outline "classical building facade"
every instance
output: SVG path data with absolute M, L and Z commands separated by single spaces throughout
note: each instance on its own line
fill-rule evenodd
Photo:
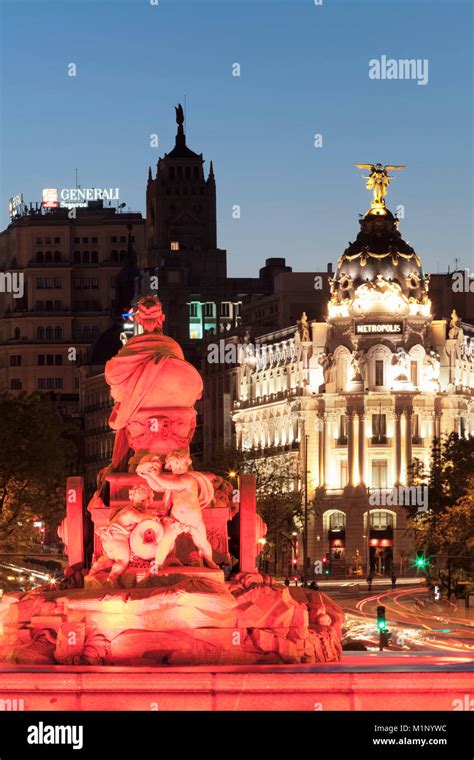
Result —
M 307 493 L 309 503 L 316 500 L 317 510 L 308 533 L 309 564 L 329 557 L 334 573 L 372 569 L 382 573 L 406 572 L 412 542 L 406 531 L 405 499 L 424 509 L 423 495 L 404 490 L 410 485 L 410 467 L 415 457 L 428 467 L 432 440 L 454 431 L 463 436 L 474 435 L 474 326 L 461 321 L 456 312 L 434 320 L 429 293 L 429 277 L 424 274 L 418 254 L 401 238 L 397 220 L 380 200 L 364 216 L 357 239 L 343 253 L 329 282 L 331 291 L 325 320 L 308 321 L 304 314 L 297 326 L 259 336 L 252 346 L 242 346 L 239 364 L 226 370 L 237 396 L 230 400 L 237 447 L 260 459 L 262 467 L 275 466 L 295 479 L 292 487 Z

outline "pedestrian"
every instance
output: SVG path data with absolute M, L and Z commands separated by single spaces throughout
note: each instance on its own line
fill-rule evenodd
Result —
M 397 578 L 394 572 L 393 571 L 391 578 L 392 591 L 393 590 L 395 590 L 396 586 Z
M 289 585 L 290 587 L 290 582 L 288 577 L 285 577 L 284 584 L 284 585 L 288 587 Z
M 372 590 L 373 575 L 371 571 L 367 577 L 368 591 L 369 592 L 373 591 Z

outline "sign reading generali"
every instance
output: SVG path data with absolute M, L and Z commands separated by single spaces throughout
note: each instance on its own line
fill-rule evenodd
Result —
M 403 322 L 391 322 L 389 323 L 356 324 L 355 329 L 356 334 L 390 335 L 402 334 L 403 330 Z
M 86 206 L 88 201 L 105 200 L 113 201 L 114 200 L 119 200 L 119 188 L 64 188 L 60 190 L 56 188 L 44 188 L 42 194 L 42 203 L 43 207 L 47 208 L 81 206 Z

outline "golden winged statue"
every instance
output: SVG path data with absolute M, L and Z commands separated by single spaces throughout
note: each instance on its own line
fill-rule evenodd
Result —
M 355 164 L 356 167 L 363 169 L 368 169 L 371 173 L 367 176 L 362 177 L 367 180 L 366 189 L 373 189 L 374 200 L 371 206 L 385 206 L 385 202 L 384 198 L 387 193 L 388 186 L 392 177 L 388 172 L 395 170 L 403 170 L 407 165 L 386 165 L 384 168 L 380 162 L 376 164 Z

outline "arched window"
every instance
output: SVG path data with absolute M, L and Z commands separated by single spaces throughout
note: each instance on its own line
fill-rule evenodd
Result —
M 61 252 L 59 251 L 55 251 L 54 254 L 54 262 L 61 262 Z
M 55 340 L 62 340 L 62 327 L 60 326 L 56 326 L 54 329 L 54 336 Z
M 48 262 L 52 262 L 53 260 L 53 255 L 51 251 L 47 251 L 45 254 L 45 261 Z
M 46 340 L 52 340 L 54 336 L 53 326 L 47 326 L 45 332 Z
M 44 340 L 45 334 L 45 332 L 44 327 L 40 326 L 38 328 L 37 326 L 36 336 L 38 340 Z
M 44 259 L 44 256 L 42 251 L 38 251 L 36 254 L 36 261 L 39 263 L 43 263 Z
M 74 251 L 74 263 L 75 263 L 79 264 L 81 261 L 81 255 L 80 251 Z
M 98 252 L 96 251 L 92 251 L 91 254 L 91 263 L 98 263 Z
M 125 257 L 126 253 L 126 251 L 125 250 L 121 250 L 120 253 L 120 258 L 119 256 L 120 261 L 123 261 Z
M 87 264 L 90 263 L 90 258 L 89 251 L 84 251 L 82 255 L 82 262 Z
M 20 339 L 21 334 L 19 326 L 14 329 L 14 339 L 18 340 L 19 339 Z

